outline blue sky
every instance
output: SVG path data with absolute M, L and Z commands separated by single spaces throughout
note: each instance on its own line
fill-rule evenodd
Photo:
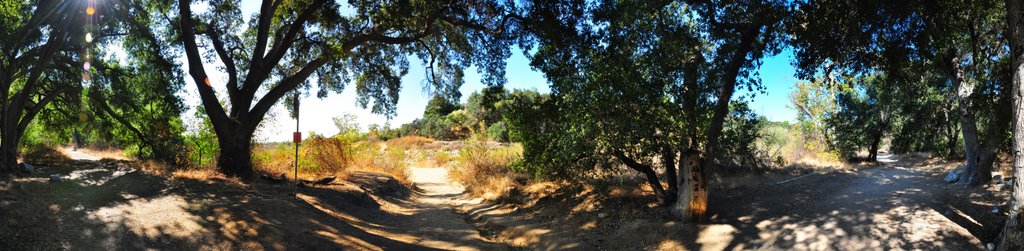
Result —
M 795 71 L 791 63 L 792 53 L 787 50 L 780 54 L 766 59 L 759 70 L 762 81 L 766 88 L 766 94 L 757 93 L 750 103 L 750 108 L 760 115 L 774 121 L 794 121 L 796 112 L 789 106 L 788 94 L 793 90 L 793 85 L 797 80 L 794 76 Z M 337 133 L 332 118 L 347 113 L 355 114 L 364 130 L 370 124 L 382 125 L 388 122 L 386 116 L 373 114 L 367 109 L 360 108 L 355 102 L 356 97 L 354 88 L 347 88 L 342 94 L 330 94 L 327 98 L 306 97 L 302 102 L 300 129 L 305 134 L 312 132 L 329 135 Z M 397 115 L 389 122 L 394 127 L 409 122 L 421 116 L 431 95 L 423 91 L 424 68 L 413 58 L 409 74 L 405 76 L 397 107 Z M 543 92 L 549 92 L 548 83 L 541 73 L 530 68 L 529 62 L 517 48 L 512 57 L 508 60 L 506 89 L 533 89 Z M 294 131 L 295 121 L 288 116 L 282 105 L 274 108 L 276 113 L 272 120 L 267 121 L 259 136 L 261 141 L 284 141 L 290 139 L 290 132 Z M 460 88 L 462 95 L 462 102 L 466 102 L 469 94 L 485 87 L 480 81 L 480 77 L 475 68 L 467 69 L 466 83 Z M 737 97 L 748 93 L 745 88 L 737 91 Z
M 300 130 L 306 135 L 312 132 L 331 136 L 338 131 L 332 119 L 347 113 L 357 116 L 359 124 L 365 129 L 371 124 L 383 125 L 389 122 L 385 116 L 374 114 L 367 109 L 363 109 L 356 104 L 355 90 L 349 85 L 342 93 L 330 95 L 322 100 L 312 96 L 303 99 L 300 117 Z M 759 71 L 767 93 L 763 94 L 757 93 L 750 103 L 751 109 L 773 121 L 794 121 L 796 112 L 789 106 L 788 94 L 793 90 L 793 85 L 797 80 L 794 76 L 795 71 L 791 64 L 793 56 L 791 51 L 785 50 L 778 55 L 764 59 Z M 410 71 L 403 79 L 396 116 L 389 121 L 392 128 L 413 121 L 421 116 L 430 97 L 429 93 L 424 92 L 424 68 L 416 57 L 410 57 Z M 548 84 L 542 73 L 534 70 L 529 66 L 529 62 L 519 48 L 514 48 L 512 57 L 507 60 L 507 80 L 506 89 L 534 89 L 544 93 L 549 92 Z M 273 108 L 256 136 L 258 141 L 289 141 L 295 128 L 295 121 L 289 117 L 284 106 L 278 105 Z M 480 81 L 480 76 L 474 67 L 466 70 L 465 83 L 460 89 L 464 103 L 470 94 L 485 87 Z M 200 104 L 195 86 L 190 77 L 186 76 L 186 86 L 180 95 L 185 99 L 186 103 L 193 106 L 185 115 L 186 122 L 193 121 L 194 106 Z M 212 64 L 206 64 L 206 69 L 212 81 L 226 81 L 227 77 Z M 242 13 L 254 13 L 258 8 L 256 1 L 245 1 L 242 6 Z M 737 91 L 736 97 L 748 94 L 745 88 Z M 187 66 L 183 57 L 178 59 L 183 66 Z M 220 89 L 224 88 L 221 83 Z

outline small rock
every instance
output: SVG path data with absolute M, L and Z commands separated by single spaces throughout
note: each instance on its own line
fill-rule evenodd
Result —
M 598 213 L 598 217 L 602 219 L 607 218 L 608 216 L 608 214 L 606 213 Z
M 995 249 L 995 245 L 992 243 L 987 243 L 986 246 L 989 251 L 990 249 L 990 251 Z
M 35 172 L 35 168 L 31 165 L 28 163 L 22 163 L 21 166 L 24 171 L 30 173 L 30 174 L 34 174 Z
M 62 177 L 58 175 L 54 174 L 55 175 L 50 175 L 49 180 L 51 182 L 59 182 L 63 181 L 63 177 Z
M 959 175 L 955 172 L 949 172 L 944 179 L 945 182 L 948 183 L 953 183 L 959 180 Z
M 1000 211 L 999 207 L 995 207 L 992 209 L 992 213 L 999 213 Z

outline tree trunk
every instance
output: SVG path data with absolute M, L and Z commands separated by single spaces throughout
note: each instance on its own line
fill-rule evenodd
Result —
M 703 220 L 706 212 L 708 203 L 707 180 L 706 180 L 701 166 L 703 162 L 698 151 L 689 151 L 681 154 L 681 160 L 678 162 L 680 174 L 677 181 L 679 189 L 678 196 L 675 203 L 670 210 L 673 215 L 680 219 L 693 222 L 697 222 Z
M 676 167 L 676 152 L 672 150 L 672 148 L 666 145 L 663 150 L 662 164 L 665 169 L 665 179 L 668 184 L 668 189 L 666 193 L 666 205 L 675 202 L 678 192 L 678 187 Z
M 220 154 L 218 160 L 218 167 L 221 172 L 229 176 L 237 177 L 247 181 L 254 179 L 254 175 L 251 158 L 251 145 L 252 133 L 247 133 L 243 131 L 237 131 L 235 132 L 218 134 L 218 141 L 220 149 Z
M 872 136 L 872 140 L 869 147 L 869 153 L 868 160 L 872 162 L 877 161 L 878 152 L 879 150 L 881 141 L 884 134 L 885 127 L 884 125 L 880 125 L 876 132 Z
M 2 142 L 0 145 L 0 171 L 5 172 L 13 172 L 19 170 L 17 164 L 17 140 L 8 140 L 8 138 L 17 138 L 15 137 L 3 137 Z
M 999 90 L 1000 94 L 997 98 L 999 99 L 996 104 L 997 106 L 994 112 L 993 119 L 990 120 L 986 127 L 987 134 L 977 153 L 978 159 L 976 171 L 973 176 L 968 177 L 970 182 L 968 185 L 975 186 L 988 183 L 993 179 L 991 175 L 996 158 L 997 151 L 1001 148 L 1006 136 L 1006 130 L 1012 117 L 1012 113 L 1011 109 L 1012 103 L 1010 95 L 1012 91 L 1005 86 Z
M 959 120 L 964 142 L 965 158 L 964 175 L 968 179 L 961 179 L 967 184 L 973 183 L 973 178 L 982 175 L 978 169 L 979 153 L 978 130 L 972 104 L 969 98 L 973 93 L 975 88 L 974 84 L 964 79 L 964 69 L 958 65 L 959 61 L 959 57 L 951 57 L 947 61 L 948 66 L 945 70 L 948 76 L 952 80 L 955 92 L 955 97 L 957 101 Z
M 0 142 L 0 170 L 11 172 L 19 170 L 17 165 L 18 151 L 18 144 L 22 135 L 22 134 L 19 130 L 19 123 L 18 123 L 21 113 L 20 109 L 13 111 L 8 110 L 4 114 L 8 116 L 3 123 L 0 123 Z M 8 103 L 7 108 L 18 108 L 9 104 Z
M 752 50 L 763 24 L 753 25 L 741 32 L 738 47 L 733 51 L 723 74 L 722 85 L 715 104 L 704 146 L 704 157 L 692 149 L 682 154 L 679 181 L 679 196 L 673 209 L 673 214 L 681 219 L 697 222 L 704 220 L 708 208 L 707 199 L 709 195 L 707 178 L 708 170 L 715 164 L 714 160 L 717 154 L 724 121 L 730 110 L 729 105 L 741 68 L 748 62 L 747 57 Z
M 999 250 L 1024 250 L 1024 221 L 1021 212 L 1024 207 L 1024 183 L 1021 179 L 1024 175 L 1024 136 L 1024 5 L 1020 0 L 1006 0 L 1007 18 L 1007 36 L 1009 41 L 1011 53 L 1011 77 L 1012 115 L 1012 135 L 1013 141 L 1011 149 L 1013 157 L 1013 172 L 1016 179 L 1013 184 L 1013 191 L 1010 200 L 1009 217 L 1001 235 Z
M 876 162 L 877 161 L 878 151 L 878 145 L 877 140 L 874 140 L 869 148 L 869 152 L 868 161 L 872 162 Z
M 971 186 L 975 186 L 985 184 L 992 181 L 992 174 L 993 169 L 996 158 L 996 150 L 988 147 L 983 147 L 979 152 L 977 166 L 975 174 L 973 177 L 968 177 L 970 182 L 968 185 Z

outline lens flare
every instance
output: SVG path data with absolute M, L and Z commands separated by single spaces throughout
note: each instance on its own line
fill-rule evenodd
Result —
M 85 36 L 85 40 L 87 43 L 91 43 L 93 41 L 93 37 L 91 33 L 87 33 Z
M 95 9 L 93 7 L 89 7 L 86 9 L 86 13 L 89 15 L 94 15 L 95 13 Z
M 91 69 L 91 65 L 90 62 L 85 62 L 84 64 L 84 68 L 83 66 L 84 70 L 86 70 L 87 71 Z

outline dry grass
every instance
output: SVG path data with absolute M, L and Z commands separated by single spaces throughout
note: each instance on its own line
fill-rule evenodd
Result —
M 474 141 L 467 144 L 455 158 L 453 165 L 449 165 L 449 177 L 467 187 L 469 193 L 491 200 L 504 196 L 511 190 L 517 188 L 520 184 L 515 180 L 521 175 L 509 167 L 522 158 L 522 148 L 518 145 L 499 147 L 492 147 L 484 142 Z
M 451 154 L 446 151 L 440 151 L 433 153 L 430 158 L 430 159 L 433 163 L 436 166 L 446 166 L 450 164 L 453 160 L 454 159 Z
M 227 178 L 222 174 L 212 169 L 184 169 L 180 170 L 175 170 L 169 175 L 174 178 L 180 178 L 196 180 L 209 180 L 215 178 Z
M 434 140 L 429 138 L 418 136 L 407 136 L 393 139 L 384 142 L 390 148 L 413 149 L 420 149 L 429 144 L 434 142 Z
M 19 159 L 20 163 L 26 161 L 32 164 L 57 165 L 65 165 L 71 162 L 71 159 L 60 150 L 48 147 L 39 147 L 26 150 Z
M 847 170 L 853 168 L 852 164 L 827 156 L 823 157 L 807 156 L 791 163 L 784 168 L 789 169 L 797 169 L 820 170 Z
M 381 173 L 388 174 L 404 184 L 411 185 L 409 177 L 410 173 L 406 159 L 406 151 L 401 149 L 393 148 L 383 149 L 379 144 L 368 142 L 360 142 L 354 149 L 356 150 L 350 166 L 346 171 L 350 172 L 361 171 Z
M 314 137 L 305 141 L 300 147 L 299 154 L 299 178 L 310 180 L 333 175 L 343 179 L 353 172 L 362 171 L 388 174 L 405 184 L 409 184 L 408 166 L 405 161 L 406 155 L 404 150 L 396 148 L 385 149 L 381 144 L 367 141 L 352 142 L 339 138 Z M 258 145 L 253 152 L 253 160 L 255 168 L 258 172 L 274 175 L 284 173 L 291 177 L 294 169 L 295 161 L 295 153 L 294 146 L 289 144 Z
M 123 150 L 112 148 L 79 148 L 76 150 L 89 155 L 95 156 L 102 159 L 127 160 L 132 160 L 133 158 L 127 156 Z

